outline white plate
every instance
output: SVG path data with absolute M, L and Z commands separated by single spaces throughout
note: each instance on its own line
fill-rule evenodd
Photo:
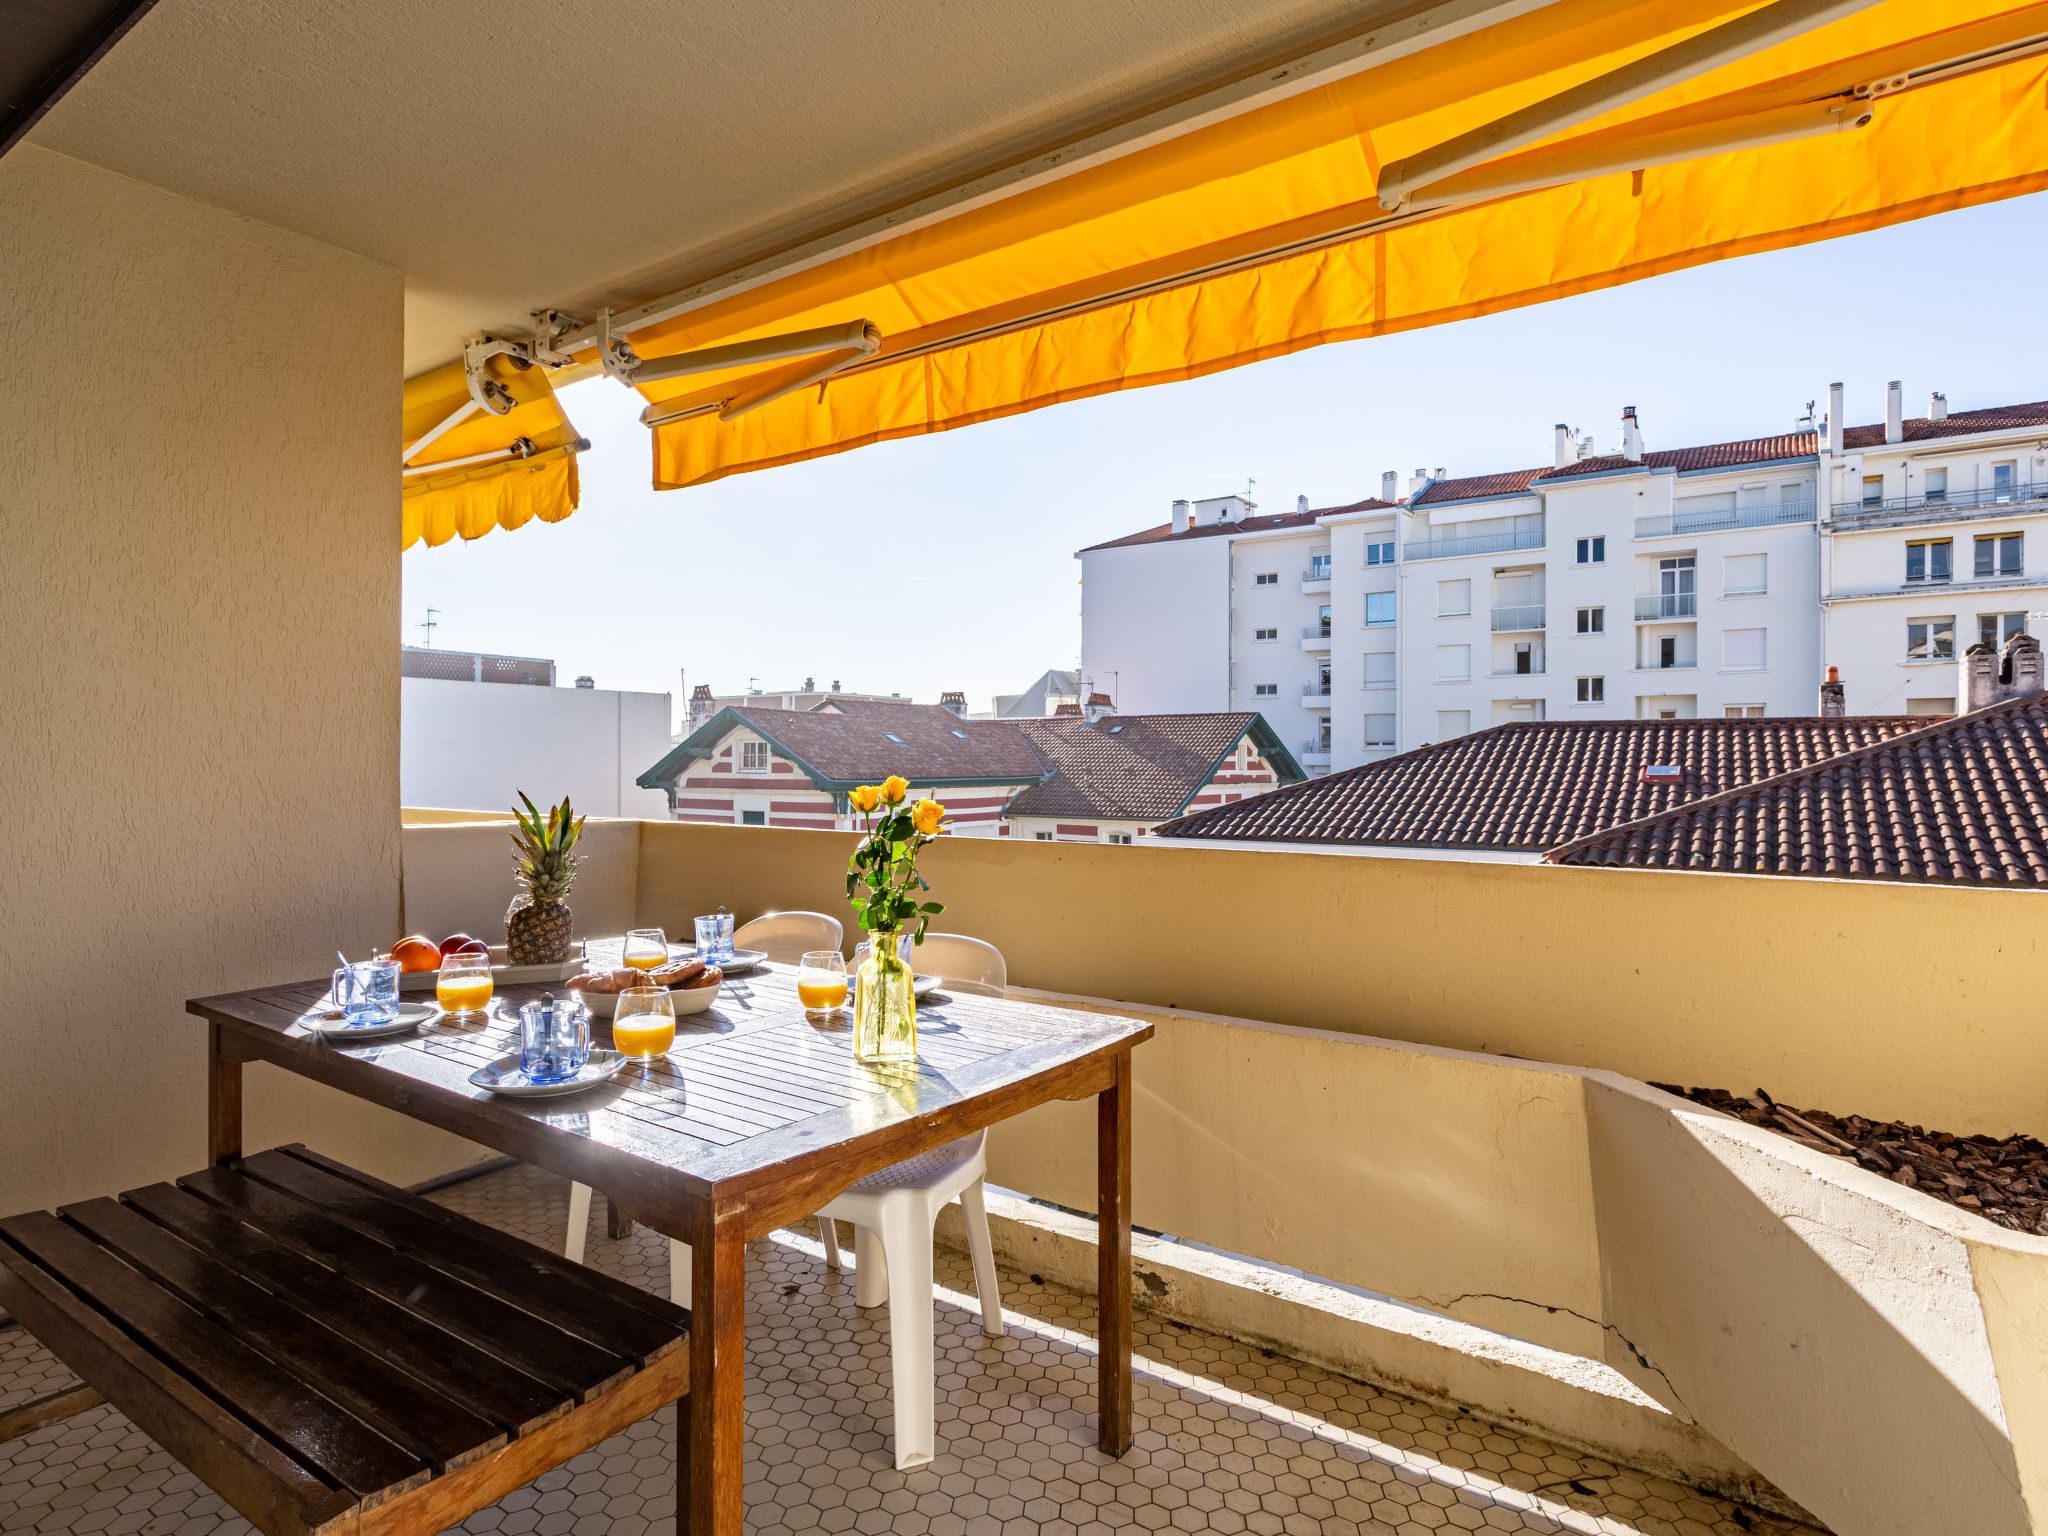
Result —
M 501 986 L 528 983 L 544 984 L 561 980 L 580 971 L 583 966 L 580 941 L 577 956 L 554 964 L 513 966 L 508 963 L 508 950 L 504 945 L 491 946 L 493 985 Z M 430 992 L 434 990 L 438 973 L 434 971 L 401 973 L 400 992 Z
M 677 1018 L 700 1013 L 711 1007 L 722 988 L 722 982 L 716 986 L 688 988 L 669 988 Z M 618 993 L 586 992 L 571 989 L 572 994 L 580 999 L 593 1017 L 609 1018 L 614 1016 Z
M 319 1017 L 314 1020 L 315 1029 L 325 1038 L 338 1041 L 373 1039 L 412 1031 L 440 1017 L 443 1011 L 433 1003 L 400 1003 L 395 1019 L 387 1023 L 351 1026 L 344 1019 Z
M 731 959 L 717 962 L 720 969 L 727 975 L 732 975 L 752 971 L 767 962 L 769 957 L 766 952 L 749 949 L 736 949 Z M 672 946 L 672 950 L 678 950 L 682 957 L 695 958 L 696 950 L 694 946 Z
M 508 1097 L 552 1097 L 580 1092 L 599 1085 L 614 1076 L 631 1059 L 615 1050 L 594 1046 L 585 1065 L 575 1076 L 557 1082 L 533 1084 L 520 1071 L 519 1056 L 516 1052 L 500 1058 L 468 1075 L 471 1084 Z
M 915 974 L 913 987 L 914 997 L 922 999 L 943 988 L 943 978 L 935 975 Z

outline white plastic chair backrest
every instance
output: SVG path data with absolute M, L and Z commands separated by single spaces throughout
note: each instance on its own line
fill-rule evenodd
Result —
M 805 952 L 820 950 L 842 950 L 843 928 L 839 920 L 827 914 L 805 911 L 790 911 L 766 914 L 743 925 L 734 934 L 733 947 L 760 950 L 777 963 L 797 964 Z
M 1007 976 L 1006 963 L 1000 950 L 985 941 L 965 935 L 930 932 L 913 952 L 915 970 L 919 973 L 941 977 L 950 991 L 1000 997 L 1005 995 Z

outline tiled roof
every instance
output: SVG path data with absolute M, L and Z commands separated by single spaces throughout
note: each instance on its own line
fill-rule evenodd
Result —
M 1178 815 L 1205 785 L 1221 759 L 1250 731 L 1284 781 L 1301 776 L 1260 716 L 1252 711 L 1171 715 L 1105 716 L 1090 725 L 1074 718 L 1017 722 L 1052 771 L 1044 782 L 1024 789 L 1009 803 L 1008 814 L 1016 816 L 1063 816 L 1154 821 Z
M 1175 535 L 1170 521 L 1138 532 L 1085 548 L 1082 552 L 1208 537 L 1314 526 L 1320 518 L 1373 509 L 1397 510 L 1397 504 L 1370 497 L 1350 504 L 1263 516 L 1254 516 L 1233 521 L 1200 525 Z
M 2048 400 L 1951 413 L 1939 422 L 1924 417 L 1906 419 L 1902 424 L 1902 441 L 1911 442 L 1988 432 L 2048 427 Z M 1884 443 L 1884 426 L 1877 424 L 1846 428 L 1844 435 L 1845 447 L 1859 449 L 1882 447 Z
M 1671 811 L 1582 837 L 1546 854 L 1547 861 L 1570 864 L 2048 888 L 2048 699 L 2036 694 L 1980 709 Z
M 1500 473 L 1436 481 L 1411 500 L 1411 505 L 1426 505 L 1494 496 L 1521 494 L 1529 491 L 1531 482 L 1546 471 L 1542 469 L 1525 469 Z
M 1035 783 L 1046 771 L 1024 736 L 1010 722 L 965 720 L 936 705 L 832 696 L 825 708 L 803 711 L 736 706 L 721 710 L 637 779 L 641 786 L 659 788 L 672 784 L 695 761 L 704 759 L 735 726 L 742 724 L 775 745 L 826 784 L 844 785 L 875 781 L 897 773 L 922 786 L 964 782 Z
M 1927 722 L 1903 716 L 1790 719 L 1529 722 L 1499 726 L 1175 821 L 1158 829 L 1161 836 L 1234 840 L 1537 851 L 1910 732 Z M 1680 769 L 1675 779 L 1645 781 L 1644 770 L 1658 765 Z
M 1519 494 L 1531 491 L 1541 483 L 1637 468 L 1686 472 L 1719 469 L 1818 456 L 1818 434 L 1806 431 L 1669 450 L 1648 451 L 1640 462 L 1615 453 L 1576 460 L 1562 468 L 1545 467 L 1443 481 L 1430 485 L 1415 501 L 1415 505 L 1430 505 L 1489 496 Z

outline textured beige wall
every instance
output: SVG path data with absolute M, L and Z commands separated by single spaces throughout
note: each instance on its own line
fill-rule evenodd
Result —
M 181 1011 L 185 997 L 326 972 L 338 944 L 359 955 L 391 937 L 399 911 L 397 445 L 402 307 L 399 274 L 368 261 L 25 144 L 0 160 L 0 300 L 10 355 L 0 374 L 0 798 L 13 829 L 0 876 L 0 1211 L 98 1193 L 183 1171 L 204 1161 L 203 1026 Z M 465 1160 L 469 1148 L 260 1069 L 251 1073 L 250 1144 L 301 1136 L 338 1155 L 411 1177 Z
M 2048 1031 L 2040 1027 L 2048 906 L 2040 892 L 1180 848 L 946 839 L 927 858 L 935 896 L 950 905 L 939 925 L 996 942 L 1017 985 L 1609 1069 L 1645 1080 L 1749 1090 L 1761 1084 L 1788 1102 L 1906 1120 L 1954 1131 L 2048 1135 Z M 648 920 L 670 923 L 723 902 L 743 919 L 776 906 L 841 911 L 848 833 L 643 823 L 639 907 Z

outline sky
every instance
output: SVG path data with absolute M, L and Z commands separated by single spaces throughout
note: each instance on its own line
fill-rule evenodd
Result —
M 633 392 L 600 377 L 563 392 L 568 412 L 594 447 L 582 456 L 582 508 L 568 520 L 404 554 L 403 639 L 417 645 L 429 607 L 438 610 L 434 645 L 555 658 L 562 682 L 587 673 L 602 687 L 672 693 L 796 688 L 806 678 L 934 702 L 942 689 L 964 689 L 973 709 L 1079 657 L 1079 548 L 1165 521 L 1172 501 L 1245 490 L 1269 513 L 1377 495 L 1382 470 L 1443 466 L 1454 476 L 1548 463 L 1554 422 L 1565 421 L 1612 450 L 1623 405 L 1637 406 L 1648 448 L 1671 448 L 1788 430 L 1833 379 L 1845 382 L 1851 424 L 1883 420 L 1885 382 L 1902 378 L 1909 416 L 1924 413 L 1929 390 L 1945 390 L 1952 410 L 2048 398 L 2048 309 L 2038 273 L 2048 242 L 2048 193 L 1784 251 L 1730 260 L 1549 304 L 1389 337 L 1330 345 L 1193 381 L 1139 389 L 665 493 L 650 490 L 650 451 Z M 863 573 L 882 562 L 899 573 L 874 586 Z

